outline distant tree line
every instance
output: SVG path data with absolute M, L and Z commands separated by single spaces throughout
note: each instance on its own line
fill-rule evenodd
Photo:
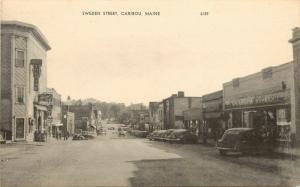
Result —
M 129 119 L 130 115 L 129 111 L 131 106 L 125 107 L 127 106 L 123 103 L 105 102 L 92 98 L 82 99 L 75 100 L 77 99 L 72 99 L 69 97 L 68 96 L 68 101 L 64 102 L 64 104 L 75 105 L 80 105 L 93 104 L 94 107 L 101 111 L 102 115 L 102 119 L 115 119 L 117 122 L 124 123 Z M 142 105 L 143 106 L 141 107 L 146 109 L 146 106 Z

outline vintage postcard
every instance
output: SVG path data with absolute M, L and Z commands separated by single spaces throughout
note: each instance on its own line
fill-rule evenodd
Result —
M 294 0 L 154 0 L 148 1 L 130 0 L 0 0 L 1 41 L 0 88 L 0 187 L 129 186 L 300 186 L 300 0 Z

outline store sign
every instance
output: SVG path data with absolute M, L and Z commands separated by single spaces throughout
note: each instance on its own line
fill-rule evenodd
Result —
M 47 123 L 50 124 L 53 122 L 53 119 L 50 115 L 47 119 Z
M 42 61 L 41 59 L 31 59 L 32 71 L 33 71 L 34 85 L 34 91 L 39 91 L 39 79 L 41 75 L 41 71 Z
M 49 94 L 40 94 L 38 97 L 38 103 L 41 105 L 47 105 L 51 104 L 52 96 Z
M 242 98 L 234 100 L 225 100 L 225 109 L 235 108 L 237 107 L 250 106 L 263 105 L 270 104 L 274 104 L 283 103 L 287 101 L 287 97 L 285 92 L 280 92 L 282 93 L 277 93 L 259 96 L 254 96 Z

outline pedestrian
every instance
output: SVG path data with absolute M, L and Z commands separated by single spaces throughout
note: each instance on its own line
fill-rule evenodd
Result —
M 61 140 L 62 134 L 61 130 L 60 129 L 58 133 L 59 137 L 59 140 Z
M 55 137 L 57 141 L 58 139 L 58 130 L 55 131 Z

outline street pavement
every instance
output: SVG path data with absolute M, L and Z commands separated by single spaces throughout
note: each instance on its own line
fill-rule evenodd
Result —
M 288 185 L 295 186 L 300 184 L 300 166 L 298 158 L 279 155 L 245 155 L 234 154 L 226 156 L 220 156 L 213 147 L 199 144 L 194 145 L 172 144 L 131 137 L 117 137 L 117 130 L 118 124 L 113 124 L 116 130 L 109 130 L 106 136 L 99 136 L 92 140 L 88 140 L 74 141 L 70 140 L 64 141 L 54 141 L 50 143 L 32 144 L 9 144 L 0 146 L 0 153 L 1 163 L 0 167 L 1 187 L 10 186 L 28 186 L 32 187 L 37 186 L 206 186 L 210 185 L 219 186 L 255 186 L 259 185 L 286 186 Z

